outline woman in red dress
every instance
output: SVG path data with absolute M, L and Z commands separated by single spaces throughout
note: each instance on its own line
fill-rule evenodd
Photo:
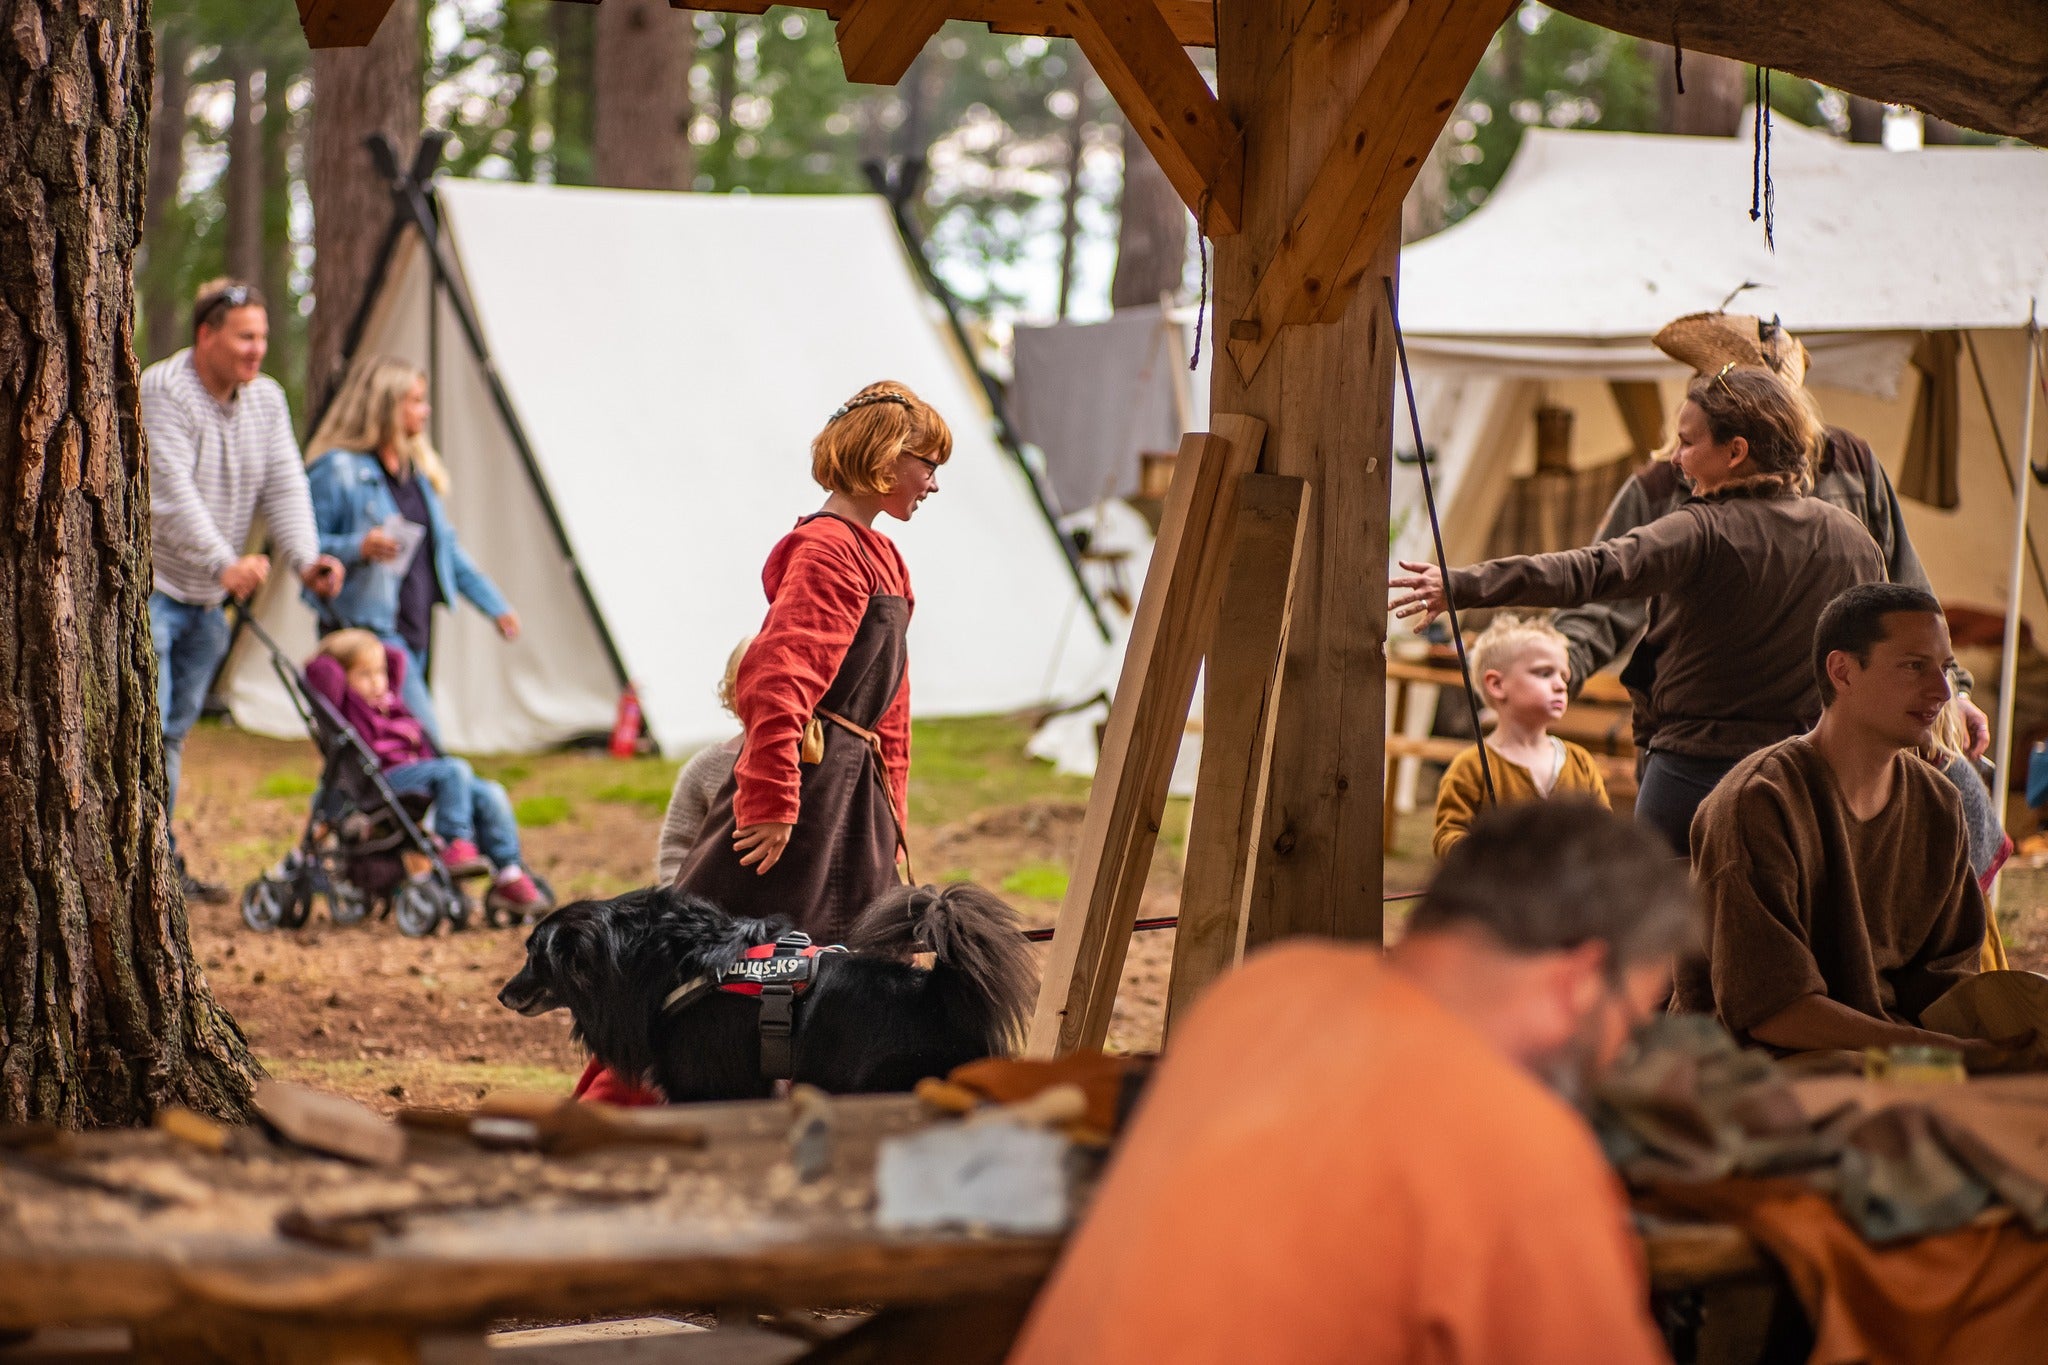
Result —
M 906 819 L 911 721 L 905 635 L 914 603 L 904 559 L 873 523 L 882 515 L 906 522 L 938 487 L 938 471 L 952 453 L 951 431 L 938 413 L 900 383 L 869 384 L 832 415 L 812 445 L 813 476 L 830 493 L 820 511 L 805 517 L 773 548 L 763 572 L 768 614 L 739 666 L 734 694 L 745 736 L 733 773 L 713 803 L 675 883 L 737 915 L 786 918 L 821 943 L 838 943 L 857 914 L 899 879 L 897 865 Z M 588 1098 L 626 1100 L 618 1077 L 597 1074 L 594 1063 L 576 1092 Z

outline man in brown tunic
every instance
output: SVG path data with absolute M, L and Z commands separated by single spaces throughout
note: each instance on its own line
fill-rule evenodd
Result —
M 1959 797 L 1941 773 L 1917 756 L 1950 692 L 1951 655 L 1946 623 L 1930 594 L 1898 584 L 1868 584 L 1849 589 L 1829 603 L 1816 628 L 1813 663 L 1825 710 L 1813 731 L 1760 750 L 1733 769 L 1702 806 L 1692 827 L 1692 855 L 1705 916 L 1706 961 L 1682 974 L 1676 997 L 1680 1010 L 1715 1013 L 1740 1039 L 1787 1051 L 1928 1043 L 1960 1048 L 1972 1064 L 1993 1064 L 2004 1056 L 2001 1046 L 1920 1029 L 1920 1012 L 1977 970 L 1986 912 L 1969 860 Z

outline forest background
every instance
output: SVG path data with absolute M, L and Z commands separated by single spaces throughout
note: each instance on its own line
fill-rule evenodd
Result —
M 1009 322 L 1101 317 L 1115 307 L 1194 298 L 1201 280 L 1191 219 L 1070 40 L 994 35 L 976 24 L 949 24 L 892 89 L 847 84 L 829 23 L 818 11 L 778 8 L 756 17 L 671 10 L 664 0 L 609 0 L 598 6 L 543 0 L 398 0 L 370 50 L 309 53 L 290 0 L 156 0 L 157 88 L 138 290 L 137 348 L 145 365 L 187 344 L 187 306 L 199 282 L 226 273 L 257 281 L 272 303 L 271 373 L 286 385 L 303 431 L 334 378 L 341 341 L 391 212 L 361 141 L 382 128 L 407 156 L 423 127 L 449 133 L 446 173 L 548 183 L 739 193 L 866 192 L 874 167 L 903 188 L 931 265 L 971 317 L 999 336 Z M 1756 75 L 1741 64 L 1622 36 L 1525 1 L 1502 27 L 1407 202 L 1403 233 L 1412 239 L 1444 227 L 1485 201 L 1529 125 L 1736 136 Z M 1883 137 L 1885 108 L 1779 74 L 1768 82 L 1776 113 L 1863 142 Z M 1989 141 L 1928 119 L 1926 141 Z

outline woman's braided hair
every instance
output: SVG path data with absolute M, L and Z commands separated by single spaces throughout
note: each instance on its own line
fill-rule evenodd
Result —
M 949 459 L 953 444 L 950 429 L 939 413 L 905 386 L 890 380 L 868 385 L 834 412 L 812 444 L 813 478 L 827 490 L 853 497 L 887 493 L 893 488 L 896 457 L 907 453 L 942 465 Z
M 1701 413 L 1715 442 L 1724 444 L 1740 435 L 1747 442 L 1749 473 L 1733 481 L 1731 487 L 1764 493 L 1779 491 L 1806 493 L 1813 487 L 1813 454 L 1821 439 L 1820 426 L 1800 391 L 1767 369 L 1729 366 L 1714 374 L 1694 377 L 1685 396 Z

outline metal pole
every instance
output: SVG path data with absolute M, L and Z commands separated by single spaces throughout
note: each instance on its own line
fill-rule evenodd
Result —
M 2027 332 L 2027 353 L 2020 460 L 2013 473 L 2016 508 L 2008 601 L 2002 651 L 1995 755 L 1994 810 L 2003 825 L 2011 788 L 2013 733 L 2018 649 L 2025 580 L 2029 502 L 2032 481 L 2036 383 L 2039 360 L 2039 330 L 2031 312 Z M 1999 886 L 1994 882 L 1991 894 L 1992 907 L 1997 908 Z

